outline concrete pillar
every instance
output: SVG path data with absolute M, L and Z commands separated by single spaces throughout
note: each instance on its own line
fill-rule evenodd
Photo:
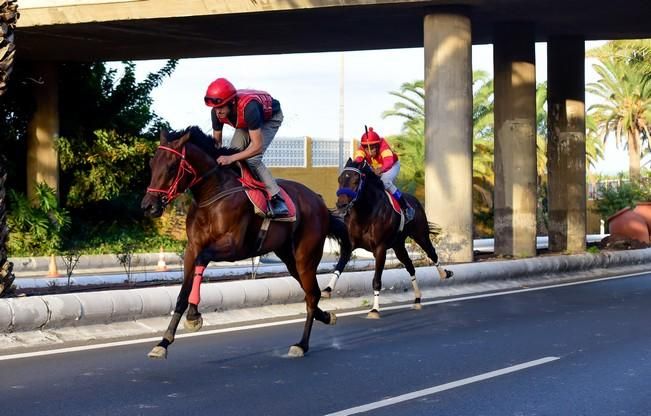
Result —
M 447 262 L 469 262 L 473 260 L 472 174 L 472 78 L 471 55 L 471 23 L 469 18 L 462 13 L 450 12 L 435 12 L 424 17 L 425 93 L 425 206 L 428 219 L 442 226 L 443 234 L 437 249 L 441 260 Z
M 39 82 L 34 84 L 34 94 L 36 105 L 35 113 L 28 127 L 27 150 L 27 196 L 32 199 L 35 195 L 35 184 L 44 182 L 56 190 L 58 195 L 59 187 L 59 168 L 58 155 L 54 147 L 54 140 L 58 137 L 59 131 L 58 98 L 58 83 L 57 64 L 50 62 L 41 62 L 36 64 L 33 69 L 34 76 Z
M 584 70 L 585 52 L 584 39 L 577 37 L 559 37 L 550 39 L 548 43 L 548 139 L 547 152 L 549 224 L 549 247 L 551 251 L 572 253 L 584 251 L 586 246 L 586 197 L 585 136 L 585 79 Z
M 536 147 L 536 90 L 535 67 L 535 43 L 532 25 L 506 23 L 500 25 L 495 37 L 494 48 L 494 86 L 495 98 L 494 102 L 495 140 L 494 167 L 495 177 L 494 200 L 494 229 L 496 254 L 520 257 L 536 256 L 536 208 L 537 204 Z

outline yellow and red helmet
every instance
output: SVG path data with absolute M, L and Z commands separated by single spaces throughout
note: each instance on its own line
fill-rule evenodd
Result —
M 375 144 L 379 144 L 381 140 L 380 136 L 374 131 L 372 127 L 369 127 L 367 132 L 364 133 L 361 137 L 361 145 L 366 146 Z
M 237 91 L 231 82 L 224 78 L 219 78 L 209 84 L 204 99 L 205 105 L 212 107 L 221 107 L 229 103 L 236 95 Z

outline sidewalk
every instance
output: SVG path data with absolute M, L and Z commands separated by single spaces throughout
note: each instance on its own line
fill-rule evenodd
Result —
M 162 259 L 168 271 L 181 271 L 183 266 L 181 253 L 164 252 L 162 253 L 134 253 L 131 265 L 131 271 L 135 274 L 157 274 L 162 271 L 157 269 L 159 263 Z M 89 275 L 107 274 L 122 275 L 126 277 L 126 271 L 115 254 L 106 255 L 84 255 L 80 257 L 79 262 L 72 273 L 73 277 Z M 18 282 L 21 278 L 47 278 L 50 261 L 50 257 L 20 257 L 8 259 L 15 264 L 13 270 Z M 209 269 L 237 269 L 237 275 L 249 274 L 258 266 L 282 263 L 273 253 L 258 258 L 231 262 L 209 263 Z M 475 252 L 484 253 L 492 253 L 494 249 L 494 239 L 479 239 L 474 241 L 473 247 Z M 324 248 L 323 262 L 335 262 L 337 258 L 338 246 L 335 242 L 328 240 Z M 362 249 L 356 249 L 351 262 L 360 261 L 366 264 L 373 259 L 372 253 Z M 65 263 L 59 255 L 55 257 L 59 278 L 67 276 Z M 537 249 L 547 248 L 548 241 L 547 237 L 537 237 Z M 600 241 L 607 235 L 587 235 L 587 242 L 592 243 Z M 422 257 L 419 251 L 410 252 L 413 261 Z M 389 264 L 395 257 L 390 249 L 387 259 Z

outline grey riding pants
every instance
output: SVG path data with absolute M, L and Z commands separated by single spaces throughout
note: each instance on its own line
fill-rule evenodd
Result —
M 251 169 L 265 185 L 266 188 L 270 195 L 276 195 L 280 190 L 273 176 L 263 162 L 263 156 L 269 146 L 275 137 L 278 130 L 282 123 L 284 117 L 282 111 L 278 111 L 272 118 L 264 122 L 261 128 L 263 138 L 262 149 L 262 153 L 245 160 Z M 249 146 L 251 140 L 247 129 L 236 129 L 231 140 L 231 147 L 238 148 L 242 150 Z

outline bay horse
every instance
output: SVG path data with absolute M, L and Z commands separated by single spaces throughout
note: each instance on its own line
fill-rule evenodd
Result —
M 373 319 L 380 318 L 379 294 L 382 287 L 381 278 L 385 265 L 387 250 L 391 248 L 400 262 L 404 265 L 410 276 L 415 297 L 413 306 L 416 310 L 421 308 L 421 293 L 416 280 L 414 267 L 405 246 L 405 241 L 409 236 L 422 248 L 436 267 L 441 279 L 451 278 L 454 272 L 442 268 L 438 262 L 438 256 L 429 236 L 439 234 L 438 226 L 428 221 L 423 207 L 417 199 L 411 195 L 403 193 L 405 199 L 414 209 L 414 216 L 411 221 L 404 223 L 405 217 L 393 209 L 393 204 L 389 198 L 380 179 L 365 161 L 357 162 L 349 158 L 338 179 L 339 188 L 337 192 L 337 210 L 344 218 L 353 248 L 363 248 L 373 253 L 375 260 L 375 270 L 373 279 L 374 299 L 372 308 L 367 317 Z M 336 270 L 328 285 L 322 292 L 322 297 L 330 297 L 335 288 L 340 272 Z
M 295 219 L 291 221 L 270 221 L 257 214 L 240 181 L 241 173 L 236 164 L 221 167 L 216 163 L 217 156 L 238 153 L 238 149 L 223 148 L 215 149 L 213 139 L 195 125 L 180 132 L 160 132 L 160 143 L 151 160 L 151 180 L 140 206 L 147 216 L 160 217 L 168 203 L 189 188 L 193 201 L 186 218 L 187 245 L 184 256 L 184 277 L 171 320 L 162 340 L 147 354 L 151 358 L 167 359 L 167 349 L 174 339 L 177 328 L 183 314 L 187 310 L 185 328 L 190 332 L 198 331 L 204 323 L 198 310 L 200 299 L 200 285 L 205 267 L 212 261 L 235 261 L 273 252 L 282 260 L 305 293 L 307 314 L 302 337 L 298 343 L 291 346 L 288 355 L 292 357 L 301 357 L 309 350 L 309 340 L 314 319 L 333 326 L 337 320 L 335 314 L 321 310 L 318 306 L 320 292 L 316 276 L 317 267 L 322 257 L 325 237 L 332 236 L 340 243 L 341 253 L 337 269 L 341 271 L 349 259 L 352 251 L 344 223 L 329 211 L 321 196 L 299 183 L 286 180 L 277 181 L 295 205 Z

